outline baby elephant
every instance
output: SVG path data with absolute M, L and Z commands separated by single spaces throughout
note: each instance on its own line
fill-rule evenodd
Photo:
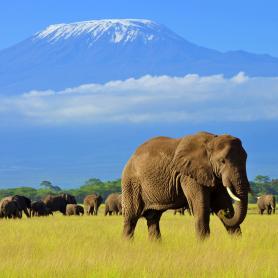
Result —
M 263 213 L 265 209 L 270 216 L 271 213 L 275 214 L 275 206 L 276 208 L 275 196 L 273 195 L 263 195 L 259 197 L 257 197 L 257 202 L 259 214 L 263 215 Z
M 36 201 L 31 204 L 31 214 L 33 217 L 36 216 L 48 216 L 49 214 L 53 215 L 52 211 L 46 206 L 44 202 L 40 200 L 41 201 Z
M 79 215 L 77 216 L 82 215 L 83 217 L 84 213 L 84 208 L 82 206 L 75 204 L 68 204 L 66 207 L 66 215 L 70 216 L 71 215 Z

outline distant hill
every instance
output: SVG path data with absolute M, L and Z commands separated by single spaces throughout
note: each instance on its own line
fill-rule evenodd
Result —
M 61 89 L 87 83 L 103 83 L 111 80 L 126 79 L 132 77 L 139 77 L 147 74 L 156 75 L 182 76 L 191 73 L 196 73 L 201 75 L 223 74 L 227 76 L 232 76 L 243 70 L 248 76 L 278 76 L 278 59 L 267 55 L 259 55 L 241 51 L 231 51 L 224 53 L 196 45 L 186 40 L 164 26 L 149 20 L 139 19 L 107 19 L 105 20 L 96 20 L 66 24 L 51 25 L 44 30 L 35 34 L 31 37 L 9 48 L 0 51 L 0 95 L 11 95 L 35 89 Z

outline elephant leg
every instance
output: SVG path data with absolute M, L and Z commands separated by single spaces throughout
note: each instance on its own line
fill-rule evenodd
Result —
M 24 208 L 23 210 L 25 214 L 29 219 L 30 217 L 30 216 L 29 212 L 27 208 Z
M 124 222 L 123 235 L 125 238 L 132 239 L 134 237 L 134 233 L 138 219 L 138 218 L 134 216 L 132 217 L 128 216 L 130 217 L 125 217 Z
M 105 212 L 104 214 L 106 217 L 109 211 L 107 206 L 105 206 Z
M 159 223 L 162 213 L 161 211 L 152 210 L 148 210 L 144 215 L 147 221 L 148 231 L 149 235 L 149 239 L 153 240 L 156 239 L 160 239 L 161 237 Z
M 95 204 L 93 211 L 93 214 L 96 215 L 97 215 L 97 208 Z
M 137 183 L 135 183 L 131 181 L 126 181 L 128 182 L 127 184 L 122 186 L 123 191 L 122 195 L 124 207 L 123 206 L 124 214 L 124 219 L 123 236 L 129 239 L 134 237 L 134 232 L 138 219 L 141 217 L 143 209 L 143 203 L 142 201 L 140 189 L 141 185 Z
M 190 209 L 194 215 L 195 221 L 195 228 L 197 236 L 201 239 L 204 239 L 208 237 L 210 233 L 209 223 L 210 213 L 210 188 L 200 185 L 194 180 L 191 178 L 187 177 L 186 181 L 182 185 L 182 189 L 186 197 L 189 204 Z

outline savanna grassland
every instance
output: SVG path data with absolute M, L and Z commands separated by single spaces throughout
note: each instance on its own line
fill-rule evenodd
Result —
M 278 277 L 278 214 L 270 216 L 266 215 L 262 216 L 258 215 L 253 206 L 242 226 L 243 236 L 236 239 L 229 236 L 216 216 L 211 216 L 211 237 L 204 242 L 198 242 L 195 238 L 193 217 L 174 215 L 172 211 L 165 213 L 161 220 L 162 242 L 149 242 L 145 220 L 141 219 L 138 224 L 133 242 L 124 241 L 121 237 L 122 225 L 122 216 L 103 216 L 103 207 L 97 217 L 89 216 L 80 217 L 76 216 L 66 217 L 58 213 L 53 216 L 18 220 L 1 220 L 0 225 L 1 238 L 0 243 L 0 277 L 7 277 Z

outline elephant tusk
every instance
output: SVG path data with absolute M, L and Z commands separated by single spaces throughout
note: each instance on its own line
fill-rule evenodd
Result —
M 233 194 L 230 188 L 228 187 L 227 186 L 227 191 L 230 197 L 234 200 L 240 202 L 241 200 Z

